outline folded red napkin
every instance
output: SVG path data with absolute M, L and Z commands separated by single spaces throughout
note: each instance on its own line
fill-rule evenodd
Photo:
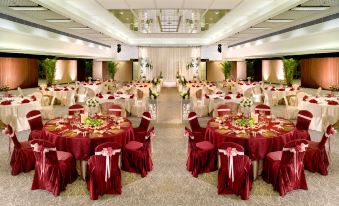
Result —
M 45 88 L 45 91 L 49 91 L 49 89 L 47 88 Z
M 306 94 L 303 98 L 303 101 L 305 101 L 309 98 L 308 97 Z
M 102 83 L 96 83 L 96 85 L 100 85 Z
M 325 96 L 328 97 L 334 97 L 334 94 L 333 93 L 329 93 Z
M 83 85 L 88 85 L 85 83 L 83 83 Z
M 5 100 L 7 101 L 3 101 L 2 100 L 1 105 L 11 105 L 11 101 L 9 100 Z
M 226 95 L 224 99 L 231 99 L 231 97 L 227 95 L 227 97 Z
M 69 91 L 69 89 L 68 88 L 64 88 L 64 91 Z
M 313 99 L 309 100 L 310 103 L 318 103 L 317 100 Z
M 61 89 L 57 88 L 55 88 L 54 91 L 61 91 Z
M 243 85 L 243 83 L 239 83 L 239 85 Z
M 290 91 L 294 91 L 294 88 L 290 88 Z
M 216 92 L 216 94 L 223 94 L 221 93 L 223 92 L 220 91 Z
M 206 93 L 205 96 L 208 100 L 209 98 L 209 97 Z
M 31 101 L 27 99 L 25 99 L 20 102 L 22 103 L 29 103 Z
M 228 91 L 228 94 L 232 94 L 231 90 L 229 93 Z
M 147 85 L 143 85 L 143 87 L 147 87 Z
M 118 91 L 117 94 L 124 94 L 120 91 Z
M 111 94 L 110 90 L 109 92 L 108 90 L 107 94 Z
M 34 101 L 36 101 L 36 98 L 33 94 L 30 98 Z
M 246 85 L 250 85 L 250 83 L 246 83 Z
M 110 99 L 114 99 L 114 96 L 111 95 L 107 98 Z
M 93 85 L 93 83 L 89 83 L 89 85 Z
M 328 101 L 328 105 L 338 105 L 339 103 L 337 101 L 329 100 Z
M 131 96 L 130 94 L 130 99 L 134 98 L 134 94 L 132 94 Z
M 285 91 L 285 88 L 280 88 L 279 91 Z
M 269 88 L 267 87 L 263 88 L 266 90 Z
M 271 88 L 271 91 L 275 91 L 275 88 Z

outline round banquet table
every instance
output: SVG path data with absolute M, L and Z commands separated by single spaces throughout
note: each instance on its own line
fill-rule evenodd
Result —
M 221 118 L 214 118 L 209 121 L 206 130 L 205 139 L 217 146 L 221 143 L 226 142 L 233 142 L 239 144 L 243 146 L 245 150 L 245 154 L 249 156 L 251 160 L 263 160 L 269 152 L 277 151 L 281 151 L 286 143 L 297 138 L 294 134 L 295 126 L 291 121 L 281 118 L 277 118 L 273 120 L 266 117 L 260 117 L 259 124 L 256 124 L 253 128 L 237 126 L 234 121 L 243 117 L 241 116 L 233 116 L 221 119 L 223 122 L 221 127 L 217 121 Z M 301 137 L 306 139 L 306 134 L 305 137 Z
M 90 156 L 94 154 L 95 148 L 97 145 L 107 142 L 116 142 L 123 146 L 129 141 L 134 139 L 134 135 L 132 126 L 131 122 L 127 119 L 123 118 L 119 124 L 116 122 L 117 118 L 116 117 L 102 116 L 97 116 L 96 119 L 101 119 L 105 121 L 104 125 L 96 128 L 91 127 L 85 128 L 79 124 L 73 125 L 69 122 L 74 122 L 73 118 L 69 120 L 64 120 L 60 118 L 51 120 L 44 125 L 42 137 L 43 139 L 54 143 L 57 149 L 57 150 L 69 152 L 74 156 L 76 160 L 88 160 Z M 83 134 L 84 131 L 87 134 Z

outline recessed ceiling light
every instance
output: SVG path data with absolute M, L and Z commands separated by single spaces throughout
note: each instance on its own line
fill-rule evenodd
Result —
M 118 13 L 122 14 L 120 15 L 123 15 L 125 13 L 122 11 Z
M 127 20 L 129 20 L 128 16 L 126 19 Z
M 265 30 L 270 29 L 272 28 L 266 27 L 251 27 L 248 29 L 255 30 Z
M 87 27 L 70 27 L 67 29 L 76 30 L 87 30 L 91 28 Z
M 70 19 L 46 19 L 45 21 L 53 23 L 63 23 L 72 22 L 72 20 Z
M 46 10 L 48 9 L 40 6 L 9 6 L 10 9 L 22 11 L 39 11 Z
M 299 11 L 319 11 L 326 10 L 330 8 L 330 6 L 300 6 L 296 7 L 290 10 Z
M 215 14 L 218 15 L 219 13 L 219 11 L 216 11 Z
M 267 20 L 266 21 L 266 22 L 275 23 L 285 23 L 295 21 L 292 19 L 269 19 Z
M 213 19 L 214 18 L 210 18 L 208 19 L 212 21 Z

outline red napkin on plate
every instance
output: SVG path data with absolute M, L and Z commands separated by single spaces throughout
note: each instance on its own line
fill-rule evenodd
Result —
M 96 85 L 100 85 L 102 83 L 96 83 Z
M 313 99 L 309 100 L 310 103 L 318 103 L 317 100 Z
M 107 94 L 111 94 L 110 90 L 109 92 L 108 90 Z
M 215 94 L 223 94 L 221 93 L 223 92 L 219 91 Z
M 1 105 L 11 105 L 11 101 L 9 100 L 5 100 L 7 101 L 3 101 L 2 100 Z
M 241 96 L 239 93 L 236 97 L 236 98 L 240 98 Z
M 309 98 L 308 97 L 306 94 L 303 98 L 303 101 L 305 101 Z
M 227 95 L 227 97 L 226 95 L 224 99 L 231 99 L 231 97 Z
M 275 91 L 275 88 L 271 88 L 271 91 Z
M 209 97 L 206 93 L 205 96 L 208 100 L 209 98 Z
M 64 91 L 69 91 L 69 89 L 68 88 L 64 88 Z
M 279 91 L 285 91 L 285 88 L 280 88 Z
M 290 91 L 294 91 L 294 88 L 290 88 Z
M 62 91 L 58 88 L 55 88 L 54 91 Z
M 29 103 L 31 101 L 27 99 L 25 99 L 20 102 L 22 103 Z
M 229 93 L 228 91 L 228 94 L 232 94 L 231 90 Z
M 117 94 L 124 94 L 120 91 L 118 91 Z
M 338 105 L 339 103 L 337 101 L 329 100 L 328 101 L 328 105 Z
M 114 96 L 111 95 L 107 98 L 110 99 L 115 99 Z
M 239 85 L 243 85 L 243 83 L 239 83 Z
M 30 98 L 34 101 L 36 101 L 36 98 L 33 94 Z
M 131 96 L 130 94 L 130 99 L 133 99 L 134 98 L 134 94 L 132 94 Z
M 45 88 L 45 91 L 49 91 L 49 89 L 47 88 Z
M 250 83 L 246 83 L 246 85 L 250 85 Z

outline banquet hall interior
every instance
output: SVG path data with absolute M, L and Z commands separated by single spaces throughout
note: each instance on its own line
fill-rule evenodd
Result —
M 0 0 L 0 131 L 0 205 L 238 205 L 339 205 L 339 144 L 337 131 L 339 127 L 339 0 L 98 0 Z

